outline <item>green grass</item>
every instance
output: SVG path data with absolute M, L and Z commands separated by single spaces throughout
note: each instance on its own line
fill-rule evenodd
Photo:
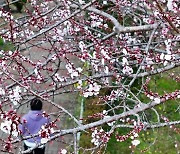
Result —
M 160 154 L 158 153 L 167 154 L 175 154 L 177 153 L 177 149 L 175 146 L 176 142 L 179 142 L 180 140 L 180 135 L 179 135 L 174 131 L 168 127 L 163 127 L 165 128 L 150 130 L 141 132 L 141 133 L 139 138 L 141 142 L 140 146 L 139 144 L 135 150 L 135 154 L 139 154 L 143 149 L 144 151 L 144 153 L 151 154 Z

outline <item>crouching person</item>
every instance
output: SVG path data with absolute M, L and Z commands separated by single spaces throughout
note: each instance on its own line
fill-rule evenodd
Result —
M 35 98 L 30 102 L 30 106 L 31 110 L 26 114 L 22 117 L 21 121 L 21 125 L 19 125 L 19 128 L 23 137 L 33 135 L 38 134 L 41 129 L 43 125 L 44 126 L 50 123 L 50 121 L 49 117 L 47 117 L 43 116 L 42 107 L 43 105 L 41 100 L 37 98 Z M 24 140 L 24 150 L 26 150 L 30 148 L 34 148 L 38 143 L 41 143 L 41 139 L 43 139 L 38 135 L 38 136 L 30 138 L 31 139 Z M 27 154 L 44 154 L 45 152 L 45 145 L 42 145 Z

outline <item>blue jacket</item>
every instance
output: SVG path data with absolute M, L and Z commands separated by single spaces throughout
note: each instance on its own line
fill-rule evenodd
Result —
M 45 125 L 50 123 L 50 119 L 47 117 L 43 117 L 42 111 L 37 110 L 33 111 L 32 110 L 27 113 L 29 114 L 24 115 L 21 120 L 22 124 L 20 125 L 19 126 L 20 131 L 21 129 L 22 134 L 24 137 L 27 136 L 33 135 L 38 133 L 41 128 L 41 126 Z M 39 143 L 41 142 L 41 138 L 40 136 L 36 136 L 38 137 L 28 139 L 27 141 L 30 142 L 35 143 L 35 142 Z M 27 122 L 24 122 L 25 121 Z

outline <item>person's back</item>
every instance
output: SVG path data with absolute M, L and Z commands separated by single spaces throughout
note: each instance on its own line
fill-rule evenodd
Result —
M 49 121 L 46 117 L 45 119 L 42 114 L 43 114 L 42 111 L 29 111 L 29 113 L 23 116 L 22 119 L 24 122 L 22 130 L 21 128 L 23 136 L 28 136 L 33 134 L 37 134 L 41 128 L 43 124 L 44 126 L 45 124 L 49 123 Z M 40 143 L 40 139 L 41 139 L 39 136 L 37 137 L 26 140 L 30 142 L 35 142 L 35 141 L 39 143 Z M 27 132 L 26 130 L 27 127 Z
M 28 136 L 36 134 L 40 131 L 42 126 L 48 124 L 49 124 L 49 118 L 43 116 L 42 107 L 42 103 L 40 99 L 35 98 L 35 99 L 32 100 L 30 106 L 31 106 L 31 110 L 27 114 L 22 117 L 21 123 L 22 123 L 19 127 L 23 136 Z M 41 142 L 41 138 L 39 135 L 35 137 L 33 137 L 24 141 L 24 147 L 26 151 L 29 148 L 35 147 L 37 143 L 39 143 Z M 34 150 L 35 154 L 44 154 L 45 149 L 44 145 L 43 147 L 40 147 Z M 32 151 L 31 153 L 33 153 Z

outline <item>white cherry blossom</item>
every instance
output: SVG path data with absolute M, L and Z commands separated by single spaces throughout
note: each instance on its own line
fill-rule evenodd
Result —
M 66 154 L 67 152 L 66 148 L 65 150 L 64 148 L 61 152 L 62 154 Z
M 140 144 L 140 141 L 138 140 L 134 140 L 130 142 L 132 143 L 132 145 L 136 146 Z
M 164 54 L 163 52 L 160 56 L 160 59 L 163 60 L 165 55 Z
M 106 65 L 104 69 L 105 74 L 108 74 L 109 73 L 109 69 Z
M 19 104 L 18 103 L 21 99 L 21 88 L 18 86 L 16 86 L 16 88 L 12 90 L 10 90 L 10 93 L 9 98 L 11 102 L 15 105 Z
M 68 71 L 72 79 L 75 77 L 79 76 L 79 74 L 82 70 L 82 68 L 73 68 L 73 67 L 69 62 L 67 65 L 66 63 L 66 68 Z
M 103 56 L 107 59 L 111 59 L 110 58 L 107 52 L 103 49 L 102 48 L 101 52 Z
M 101 85 L 96 84 L 98 83 L 92 83 L 94 84 L 90 84 L 88 88 L 89 89 L 85 89 L 87 90 L 83 93 L 84 97 L 90 97 L 88 96 L 98 95 L 101 87 Z
M 168 61 L 164 61 L 163 65 L 166 66 L 168 65 Z
M 124 75 L 125 74 L 129 75 L 133 73 L 133 69 L 131 67 L 127 66 L 125 66 L 122 71 Z
M 103 0 L 103 4 L 106 5 L 107 5 L 107 1 L 105 0 Z
M 139 136 L 136 132 L 134 135 L 134 137 L 138 137 Z
M 177 12 L 175 8 L 177 7 L 177 5 L 174 0 L 168 0 L 167 5 L 168 10 L 172 11 Z
M 122 62 L 123 67 L 124 66 L 129 64 L 127 58 L 123 57 Z
M 60 77 L 60 76 L 57 72 L 54 76 L 56 81 L 64 82 L 65 81 L 64 77 Z
M 8 134 L 12 133 L 13 136 L 17 137 L 18 135 L 18 131 L 17 126 L 13 123 L 12 123 L 11 119 L 7 119 L 9 120 L 5 120 L 5 121 L 1 123 L 0 129 L 4 132 Z
M 127 55 L 127 51 L 124 47 L 122 50 L 122 51 L 124 55 Z
M 57 154 L 67 154 L 67 150 L 65 149 L 61 149 L 59 153 Z
M 129 137 L 133 140 L 134 138 L 134 136 Z
M 79 47 L 81 50 L 81 52 L 84 52 L 85 46 L 84 42 L 82 41 L 79 42 Z
M 5 90 L 4 89 L 0 87 L 0 95 L 5 95 Z
M 167 60 L 171 60 L 172 56 L 173 55 L 165 55 L 164 59 Z

